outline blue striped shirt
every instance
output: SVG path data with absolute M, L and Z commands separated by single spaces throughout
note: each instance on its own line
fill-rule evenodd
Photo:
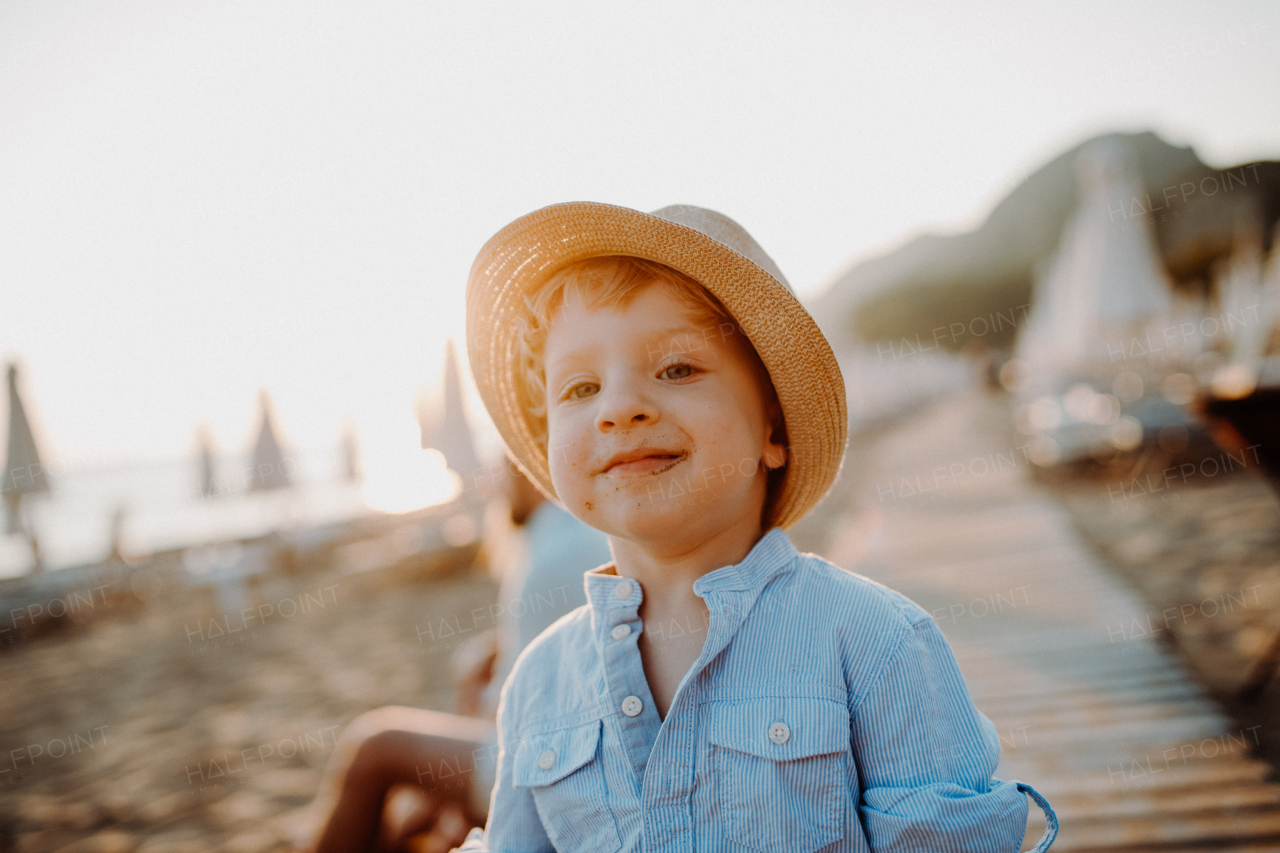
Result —
M 707 851 L 883 851 L 1017 853 L 1026 828 L 1028 792 L 1046 808 L 1050 829 L 1036 850 L 1046 850 L 1057 827 L 1047 803 L 1024 784 L 991 779 L 1000 755 L 996 729 L 974 706 L 950 648 L 929 615 L 901 594 L 796 549 L 780 528 L 764 536 L 741 563 L 706 573 L 692 587 L 710 609 L 703 651 L 678 688 L 665 719 L 660 720 L 648 688 L 637 643 L 641 630 L 678 631 L 682 626 L 644 626 L 638 616 L 643 590 L 608 567 L 585 573 L 588 604 L 561 618 L 522 653 L 502 693 L 497 774 L 486 830 L 473 829 L 462 851 Z

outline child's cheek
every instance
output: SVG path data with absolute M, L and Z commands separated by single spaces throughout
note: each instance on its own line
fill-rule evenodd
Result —
M 582 440 L 576 440 L 571 429 L 562 421 L 550 420 L 548 426 L 548 463 L 554 487 L 562 502 L 577 516 L 577 510 L 568 505 L 580 499 L 590 487 L 590 471 L 589 444 Z

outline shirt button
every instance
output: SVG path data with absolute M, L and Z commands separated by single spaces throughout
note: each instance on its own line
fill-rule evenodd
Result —
M 626 599 L 631 596 L 633 589 L 632 584 L 628 581 L 623 581 L 616 586 L 615 590 L 615 594 L 618 599 Z
M 632 695 L 625 698 L 621 705 L 622 712 L 629 717 L 634 717 L 640 714 L 643 709 L 642 701 L 636 696 Z
M 629 625 L 625 624 L 620 624 L 613 628 L 611 632 L 611 635 L 614 640 L 623 640 L 631 634 L 631 629 Z
M 784 723 L 780 722 L 776 722 L 769 727 L 768 735 L 769 739 L 774 743 L 778 745 L 783 745 L 789 740 L 790 734 L 789 727 Z
M 550 770 L 554 765 L 557 758 L 553 750 L 546 750 L 540 756 L 538 762 L 540 768 L 544 770 Z

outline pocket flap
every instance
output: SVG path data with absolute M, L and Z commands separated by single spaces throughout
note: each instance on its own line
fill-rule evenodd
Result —
M 540 787 L 553 784 L 580 768 L 595 757 L 599 743 L 602 721 L 598 719 L 585 724 L 549 731 L 539 731 L 526 736 L 519 745 L 513 760 L 513 782 L 515 786 Z
M 847 751 L 850 747 L 850 726 L 848 709 L 841 703 L 818 698 L 766 697 L 758 699 L 716 702 L 711 710 L 710 740 L 716 745 L 764 758 L 785 761 Z

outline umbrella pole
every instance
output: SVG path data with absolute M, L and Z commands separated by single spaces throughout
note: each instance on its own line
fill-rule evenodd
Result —
M 32 575 L 42 574 L 44 568 L 38 539 L 23 506 L 23 494 L 11 492 L 6 496 L 9 504 L 8 509 L 19 529 L 28 541 L 34 560 L 31 572 Z
M 39 542 L 30 526 L 25 526 L 25 530 L 32 552 L 34 560 L 32 570 L 33 575 L 43 573 L 44 567 L 40 550 Z

